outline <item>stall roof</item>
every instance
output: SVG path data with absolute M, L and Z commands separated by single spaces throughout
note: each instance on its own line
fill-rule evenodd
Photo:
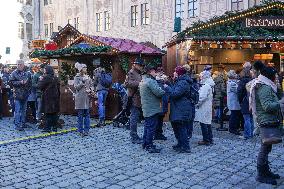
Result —
M 85 35 L 81 35 L 81 36 L 74 40 L 70 45 L 71 46 L 78 44 L 83 41 L 89 41 L 90 39 L 94 41 L 92 42 L 99 43 L 102 45 L 109 46 L 116 50 L 117 50 L 118 53 L 122 53 L 139 54 L 146 54 L 150 55 L 153 54 L 158 55 L 162 55 L 163 53 L 160 49 L 148 46 L 147 44 L 135 42 L 135 41 L 128 39 L 115 38 L 98 36 Z
M 272 16 L 276 17 L 279 16 L 283 18 L 284 12 L 284 2 L 280 1 L 272 1 L 259 6 L 256 6 L 246 10 L 239 12 L 227 12 L 221 16 L 215 17 L 205 22 L 199 21 L 195 23 L 190 27 L 187 28 L 173 37 L 170 41 L 165 44 L 165 46 L 169 47 L 187 39 L 190 38 L 194 40 L 243 40 L 254 41 L 263 40 L 284 41 L 284 32 L 283 28 L 272 28 L 250 27 L 245 27 L 245 18 L 255 17 L 259 18 L 262 16 Z

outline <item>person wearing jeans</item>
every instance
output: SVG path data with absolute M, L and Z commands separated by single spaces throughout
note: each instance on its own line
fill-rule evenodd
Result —
M 211 77 L 211 73 L 207 71 L 204 71 L 200 73 L 200 81 L 201 87 L 199 90 L 199 101 L 196 107 L 195 121 L 198 121 L 200 124 L 203 137 L 203 140 L 198 142 L 198 145 L 208 145 L 213 144 L 213 138 L 211 125 L 212 123 L 212 113 L 213 93 L 213 88 L 215 84 L 212 78 Z
M 142 80 L 139 85 L 141 100 L 143 115 L 145 119 L 145 122 L 143 138 L 143 146 L 142 144 L 143 149 L 145 149 L 150 153 L 159 153 L 161 149 L 157 149 L 155 145 L 153 145 L 153 140 L 158 124 L 159 119 L 159 115 L 161 111 L 160 102 L 162 100 L 162 96 L 166 93 L 165 92 L 159 85 L 155 78 L 157 74 L 156 71 L 156 67 L 152 65 L 145 66 L 146 74 L 142 76 Z
M 18 60 L 17 63 L 17 69 L 12 72 L 10 80 L 11 84 L 14 89 L 15 97 L 15 102 L 14 100 L 15 107 L 14 120 L 15 126 L 17 130 L 22 131 L 25 126 L 26 118 L 26 113 L 28 97 L 30 93 L 32 83 L 31 80 L 31 74 L 25 70 L 24 60 Z
M 87 67 L 85 64 L 75 63 L 75 68 L 80 72 L 75 76 L 74 80 L 75 96 L 75 109 L 77 110 L 78 114 L 78 118 L 77 125 L 78 131 L 81 136 L 85 136 L 88 135 L 90 127 L 90 113 L 91 103 L 90 96 L 92 83 L 91 79 L 87 74 Z M 100 96 L 99 99 L 101 98 Z
M 36 114 L 37 126 L 41 125 L 40 124 L 40 120 L 42 119 L 42 111 L 41 113 L 42 105 L 42 92 L 41 90 L 37 88 L 38 87 L 39 79 L 43 74 L 45 66 L 47 65 L 43 63 L 43 64 L 40 65 L 40 69 L 35 74 L 33 77 L 32 81 L 32 85 L 35 89 L 36 88 Z
M 135 144 L 141 144 L 143 140 L 138 136 L 137 131 L 137 124 L 140 119 L 141 99 L 139 89 L 139 84 L 142 79 L 141 72 L 142 74 L 144 63 L 143 59 L 137 58 L 136 58 L 135 62 L 133 62 L 132 68 L 128 73 L 125 80 L 125 85 L 127 89 L 128 101 L 128 102 L 130 109 L 130 138 L 132 143 Z
M 106 90 L 99 90 L 101 91 L 97 91 L 98 98 L 98 102 L 99 118 L 100 122 L 102 122 L 104 126 L 104 124 L 105 116 L 105 106 L 106 100 L 108 93 L 108 91 Z

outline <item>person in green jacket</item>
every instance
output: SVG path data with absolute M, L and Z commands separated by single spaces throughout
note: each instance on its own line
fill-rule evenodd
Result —
M 256 117 L 256 121 L 260 129 L 260 135 L 262 140 L 271 137 L 271 133 L 279 132 L 280 135 L 280 129 L 278 129 L 280 126 L 282 121 L 281 108 L 282 101 L 278 101 L 281 97 L 278 91 L 276 83 L 275 85 L 276 72 L 273 68 L 264 66 L 260 71 L 260 74 L 252 85 L 251 89 L 250 106 L 252 110 L 253 115 Z M 272 144 L 264 144 L 262 141 L 261 145 L 257 160 L 257 175 L 256 180 L 263 183 L 269 184 L 276 185 L 277 183 L 276 179 L 280 179 L 280 176 L 271 172 L 269 165 L 268 156 L 272 149 Z
M 42 102 L 41 95 L 42 97 L 42 92 L 39 88 L 38 90 L 38 84 L 40 79 L 39 79 L 42 75 L 43 77 L 43 72 L 46 65 L 47 64 L 41 64 L 40 67 L 39 71 L 36 73 L 34 75 L 32 79 L 32 87 L 35 88 L 36 88 L 36 116 L 37 124 L 39 127 L 40 121 L 42 119 L 42 115 L 41 108 Z
M 139 85 L 141 100 L 143 115 L 145 119 L 144 133 L 143 138 L 143 146 L 142 144 L 143 149 L 145 149 L 150 153 L 159 153 L 161 149 L 157 149 L 153 143 L 153 139 L 159 119 L 159 115 L 161 111 L 161 107 L 160 102 L 161 104 L 162 97 L 165 93 L 165 92 L 159 85 L 155 78 L 157 76 L 156 67 L 151 65 L 149 65 L 145 67 L 146 74 L 142 76 L 142 80 Z

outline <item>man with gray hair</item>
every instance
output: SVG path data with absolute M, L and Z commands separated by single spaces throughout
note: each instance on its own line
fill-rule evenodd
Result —
M 17 69 L 12 72 L 10 81 L 14 91 L 15 102 L 15 106 L 14 121 L 16 128 L 16 130 L 22 131 L 25 126 L 26 116 L 27 103 L 29 95 L 31 91 L 32 82 L 31 79 L 31 75 L 29 71 L 28 73 L 25 69 L 24 61 L 22 60 L 17 60 Z

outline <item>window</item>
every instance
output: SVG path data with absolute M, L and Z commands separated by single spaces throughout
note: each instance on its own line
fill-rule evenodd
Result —
M 48 24 L 44 24 L 44 28 L 45 38 L 49 37 L 48 36 Z
M 197 0 L 188 0 L 188 18 L 192 18 L 197 16 Z
M 69 23 L 70 25 L 71 19 L 68 19 L 67 23 L 68 21 L 68 25 Z
M 75 18 L 74 19 L 74 25 L 77 30 L 79 27 L 79 17 Z
M 248 7 L 250 8 L 254 6 L 260 5 L 262 1 L 263 0 L 248 0 Z
M 50 29 L 49 27 L 50 33 L 50 37 L 52 35 L 54 31 L 54 27 L 53 23 L 50 23 Z
M 32 5 L 32 0 L 26 0 L 26 5 Z
M 175 0 L 175 17 L 179 17 L 182 18 L 183 14 L 184 11 L 182 10 L 183 4 L 183 0 Z
M 20 39 L 24 39 L 24 23 L 20 22 L 18 24 L 18 36 Z
M 24 0 L 17 0 L 18 3 L 23 3 Z
M 231 0 L 231 7 L 232 11 L 236 11 L 243 10 L 244 9 L 243 0 Z
M 134 27 L 138 25 L 137 21 L 138 17 L 138 5 L 133 5 L 135 6 L 131 6 L 131 27 Z
M 58 31 L 62 30 L 62 27 L 60 26 L 58 26 Z
M 28 40 L 32 40 L 33 38 L 33 31 L 32 24 L 28 23 L 26 23 L 26 32 L 27 38 Z
M 49 5 L 47 4 L 52 4 L 52 0 L 44 0 L 44 6 Z
M 67 35 L 67 45 L 69 45 L 73 42 L 74 38 L 72 35 Z
M 106 31 L 110 30 L 110 13 L 107 11 L 105 11 L 104 14 L 104 19 L 105 31 Z
M 149 10 L 148 3 L 143 3 L 145 4 L 141 4 L 141 24 L 144 25 L 148 25 L 150 23 L 149 14 Z
M 26 16 L 26 20 L 30 22 L 34 21 L 33 20 L 33 18 L 31 14 L 29 12 Z
M 103 22 L 102 18 L 103 20 L 102 13 L 96 13 L 96 31 L 98 32 L 102 31 L 102 23 L 103 25 L 102 21 Z

